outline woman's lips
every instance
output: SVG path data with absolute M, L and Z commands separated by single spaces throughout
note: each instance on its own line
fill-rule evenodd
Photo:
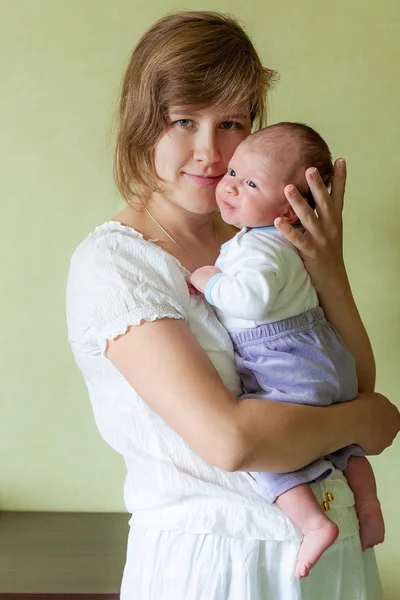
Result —
M 201 187 L 213 187 L 217 185 L 221 180 L 223 177 L 223 175 L 215 176 L 209 177 L 211 176 L 202 176 L 191 174 L 185 172 L 184 174 L 192 181 L 196 184 Z

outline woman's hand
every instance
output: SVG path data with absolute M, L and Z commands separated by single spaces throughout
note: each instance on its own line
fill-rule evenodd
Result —
M 375 383 L 375 365 L 370 342 L 354 301 L 344 264 L 342 248 L 342 214 L 346 177 L 346 167 L 344 159 L 337 159 L 334 166 L 334 177 L 330 195 L 317 170 L 311 168 L 306 171 L 306 178 L 316 203 L 316 215 L 294 186 L 290 185 L 285 188 L 286 197 L 300 219 L 305 231 L 293 228 L 290 224 L 281 219 L 275 220 L 275 226 L 298 250 L 318 294 L 319 300 L 329 321 L 337 330 L 355 359 L 360 392 L 373 391 Z
M 389 401 L 386 397 L 378 393 L 368 392 L 370 393 L 362 393 L 354 400 L 350 403 L 359 409 L 356 418 L 357 435 L 358 439 L 356 441 L 363 449 L 368 454 L 379 454 L 386 448 L 391 445 L 400 429 L 400 414 L 396 406 Z
M 344 159 L 337 159 L 334 166 L 334 175 L 331 192 L 329 193 L 316 168 L 311 168 L 306 170 L 306 179 L 315 200 L 317 214 L 312 210 L 308 203 L 300 194 L 295 186 L 291 185 L 286 186 L 285 191 L 286 197 L 298 216 L 305 230 L 304 232 L 293 227 L 281 217 L 275 220 L 275 226 L 297 249 L 318 292 L 324 292 L 329 293 L 329 287 L 335 287 L 342 282 L 348 286 L 346 271 L 344 265 L 342 247 L 342 215 L 346 177 L 346 167 Z

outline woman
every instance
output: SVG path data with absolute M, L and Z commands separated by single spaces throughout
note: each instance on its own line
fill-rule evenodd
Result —
M 318 207 L 318 219 L 291 185 L 285 191 L 306 229 L 304 234 L 283 222 L 277 227 L 299 250 L 317 288 L 328 318 L 336 326 L 356 358 L 361 395 L 351 403 L 322 408 L 276 403 L 256 399 L 237 401 L 241 385 L 234 370 L 233 351 L 227 334 L 205 301 L 187 290 L 186 277 L 194 268 L 215 262 L 220 246 L 235 233 L 216 214 L 215 189 L 236 146 L 252 129 L 264 122 L 264 98 L 275 72 L 263 68 L 251 42 L 235 21 L 217 13 L 187 12 L 164 17 L 145 34 L 133 52 L 122 86 L 115 167 L 117 183 L 128 204 L 113 220 L 97 228 L 76 250 L 71 263 L 67 294 L 69 339 L 78 365 L 86 381 L 99 431 L 107 442 L 124 456 L 127 467 L 125 500 L 132 517 L 120 600 L 177 600 L 320 599 L 322 584 L 324 600 L 376 600 L 381 594 L 373 552 L 361 552 L 352 495 L 340 471 L 321 484 L 313 484 L 316 497 L 324 502 L 329 491 L 333 497 L 330 515 L 340 528 L 340 538 L 303 583 L 293 577 L 300 533 L 276 507 L 265 503 L 247 471 L 288 472 L 354 442 L 370 453 L 378 453 L 391 443 L 399 428 L 398 410 L 384 397 L 374 393 L 374 363 L 370 345 L 353 300 L 343 264 L 341 242 L 341 214 L 345 180 L 345 161 L 336 162 L 332 199 L 317 174 L 306 174 Z

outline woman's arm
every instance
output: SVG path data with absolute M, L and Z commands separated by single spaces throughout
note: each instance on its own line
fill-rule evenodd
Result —
M 359 445 L 369 454 L 379 454 L 392 443 L 400 428 L 400 416 L 396 407 L 380 394 L 370 392 L 361 394 L 351 402 L 337 404 L 325 407 L 319 407 L 271 402 L 264 400 L 242 400 L 238 406 L 239 421 L 247 441 L 244 445 L 243 455 L 237 458 L 237 470 L 254 471 L 287 472 L 301 468 L 322 456 L 330 454 L 333 448 L 338 449 L 354 443 Z M 268 468 L 264 465 L 268 459 Z
M 338 288 L 330 294 L 324 295 L 320 294 L 320 302 L 324 309 L 327 318 L 335 327 L 352 354 L 355 358 L 359 392 L 369 392 L 375 390 L 375 379 L 376 375 L 375 366 L 375 361 L 370 341 L 367 333 L 360 316 L 351 291 L 350 284 L 342 288 Z
M 304 234 L 281 219 L 274 223 L 279 230 L 298 250 L 316 288 L 322 306 L 328 319 L 335 327 L 355 359 L 360 392 L 373 391 L 375 383 L 375 362 L 370 342 L 354 301 L 344 264 L 342 248 L 342 215 L 346 176 L 346 167 L 344 159 L 337 159 L 334 168 L 334 178 L 330 195 L 317 171 L 311 168 L 306 171 L 306 178 L 316 203 L 317 216 L 294 186 L 286 186 L 285 191 L 286 196 L 305 228 Z
M 397 410 L 388 400 L 376 394 L 376 402 L 354 402 L 322 408 L 285 404 L 264 400 L 238 400 L 227 390 L 211 362 L 183 320 L 161 319 L 132 327 L 123 335 L 108 343 L 107 356 L 137 392 L 205 461 L 227 471 L 244 470 L 284 472 L 298 469 L 319 457 L 352 443 L 359 443 L 368 452 L 380 452 L 391 443 L 398 429 Z

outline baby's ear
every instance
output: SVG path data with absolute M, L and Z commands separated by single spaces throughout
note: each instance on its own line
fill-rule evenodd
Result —
M 281 215 L 288 223 L 292 225 L 292 224 L 296 223 L 299 219 L 292 206 L 288 203 L 287 202 L 287 206 L 285 210 Z

